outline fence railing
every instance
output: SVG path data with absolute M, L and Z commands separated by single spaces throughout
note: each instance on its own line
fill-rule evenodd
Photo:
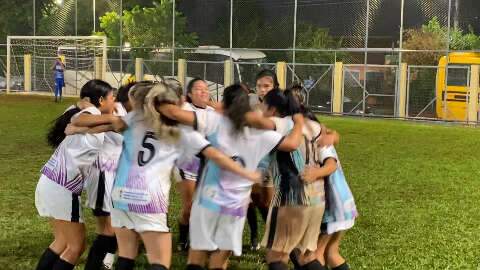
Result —
M 225 85 L 234 82 L 243 82 L 255 91 L 255 75 L 264 68 L 274 70 L 282 84 L 288 87 L 293 84 L 302 85 L 306 105 L 316 112 L 344 115 L 355 115 L 365 117 L 380 117 L 467 122 L 478 122 L 478 93 L 480 76 L 477 65 L 426 66 L 410 65 L 404 71 L 396 65 L 332 64 L 284 63 L 258 63 L 235 61 L 202 61 L 177 59 L 174 63 L 170 60 L 139 59 L 109 59 L 104 79 L 116 88 L 128 81 L 141 79 L 159 81 L 167 77 L 176 77 L 184 84 L 194 77 L 199 77 L 207 81 L 213 99 L 221 100 Z M 69 87 L 67 93 L 75 95 L 86 81 L 95 77 L 94 65 L 87 68 L 67 70 L 66 83 Z M 43 77 L 36 77 L 36 73 L 32 73 L 33 91 L 51 92 L 53 88 L 53 79 L 48 76 L 48 59 L 37 59 L 33 68 L 42 70 Z M 13 82 L 18 84 L 18 89 L 12 88 L 16 91 L 22 91 L 23 66 L 17 68 Z M 177 77 L 182 69 L 185 78 Z M 0 88 L 4 83 L 0 74 Z M 17 63 L 24 63 L 21 58 Z

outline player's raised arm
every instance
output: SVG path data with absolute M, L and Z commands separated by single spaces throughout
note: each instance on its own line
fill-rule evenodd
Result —
M 188 111 L 184 110 L 177 105 L 169 104 L 165 103 L 157 106 L 157 110 L 164 116 L 170 119 L 177 121 L 182 124 L 190 126 L 194 126 L 195 124 L 195 113 L 191 111 Z
M 294 122 L 294 126 L 291 132 L 285 138 L 280 144 L 278 147 L 279 150 L 289 152 L 293 151 L 299 147 L 303 137 L 303 135 L 302 131 L 304 123 L 304 119 L 302 115 L 300 114 L 295 114 L 292 118 Z

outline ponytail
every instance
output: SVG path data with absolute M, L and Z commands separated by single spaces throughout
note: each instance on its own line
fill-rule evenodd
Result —
M 71 108 L 66 111 L 56 119 L 51 122 L 51 125 L 48 132 L 46 137 L 48 145 L 49 145 L 53 148 L 57 148 L 64 139 L 66 137 L 65 132 L 65 130 L 67 126 L 70 122 L 72 117 L 76 114 L 81 111 L 78 107 L 73 107 Z
M 277 88 L 268 92 L 264 99 L 265 104 L 270 108 L 271 107 L 275 108 L 281 117 L 290 116 L 297 113 L 301 112 L 300 106 L 297 100 L 291 91 L 287 90 L 283 92 Z
M 141 83 L 134 86 L 130 92 L 130 97 L 133 101 L 134 109 L 142 113 L 144 120 L 150 128 L 154 130 L 157 139 L 163 139 L 172 142 L 176 142 L 180 136 L 180 132 L 177 126 L 177 122 L 169 119 L 160 114 L 157 110 L 157 106 L 166 103 L 177 104 L 179 98 L 175 92 L 166 84 L 161 82 L 156 84 L 148 83 Z
M 81 111 L 78 107 L 73 107 L 64 112 L 64 113 L 52 122 L 46 137 L 47 141 L 49 145 L 55 148 L 59 146 L 66 136 L 65 133 L 65 129 L 70 122 L 72 117 L 76 114 Z M 100 107 L 100 99 L 106 97 L 109 93 L 113 91 L 112 87 L 107 83 L 101 80 L 90 80 L 82 86 L 80 93 L 80 99 L 86 99 L 96 107 Z
M 286 114 L 289 115 L 293 115 L 297 113 L 301 113 L 301 106 L 297 98 L 294 94 L 293 91 L 287 89 L 282 93 L 285 95 L 286 101 Z

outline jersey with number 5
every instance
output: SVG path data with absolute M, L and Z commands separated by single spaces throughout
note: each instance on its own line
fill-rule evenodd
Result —
M 170 175 L 178 160 L 188 159 L 204 150 L 210 143 L 197 132 L 191 131 L 181 130 L 180 139 L 175 143 L 156 139 L 154 132 L 146 123 L 143 119 L 142 113 L 134 111 L 127 115 L 124 119 L 128 127 L 124 134 L 123 148 L 119 163 L 112 193 L 112 199 L 114 208 L 131 212 L 155 214 L 156 213 L 167 213 L 168 209 L 169 195 L 171 183 Z

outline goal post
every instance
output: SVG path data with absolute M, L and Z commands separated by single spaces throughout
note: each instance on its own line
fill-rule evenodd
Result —
M 107 68 L 107 38 L 104 36 L 7 36 L 7 43 L 6 76 L 6 92 L 17 91 L 27 91 L 25 90 L 53 92 L 55 86 L 52 67 L 59 56 L 65 66 L 64 76 L 65 80 L 64 95 L 77 95 L 80 89 L 86 81 L 96 78 L 99 79 L 105 79 Z

